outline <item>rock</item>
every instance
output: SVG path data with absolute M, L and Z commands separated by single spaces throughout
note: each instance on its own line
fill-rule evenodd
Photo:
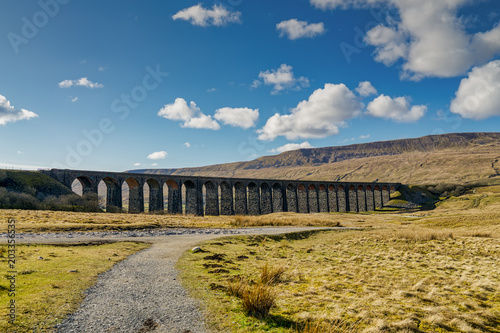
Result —
M 79 271 L 76 269 L 72 270 L 68 270 L 69 273 L 76 273 Z
M 41 257 L 38 257 L 39 260 L 43 260 L 44 258 L 40 256 Z
M 201 252 L 203 250 L 199 247 L 194 247 L 192 250 L 193 253 Z

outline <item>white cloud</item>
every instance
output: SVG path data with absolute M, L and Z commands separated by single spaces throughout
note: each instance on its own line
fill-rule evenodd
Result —
M 359 82 L 359 84 L 357 88 L 355 89 L 358 93 L 361 96 L 366 97 L 368 96 L 377 94 L 377 91 L 369 81 L 362 81 L 364 82 Z
M 263 71 L 259 73 L 259 77 L 262 81 L 255 80 L 252 85 L 253 88 L 258 87 L 262 83 L 273 86 L 272 94 L 278 93 L 284 90 L 299 90 L 309 86 L 309 79 L 303 76 L 298 78 L 294 77 L 294 74 L 292 70 L 292 66 L 282 64 L 280 68 L 271 70 Z
M 143 164 L 139 163 L 134 163 L 134 166 L 140 166 Z
M 206 92 L 211 93 L 216 91 L 216 88 L 210 88 L 206 90 L 208 91 Z
M 205 27 L 208 26 L 223 26 L 229 23 L 240 23 L 241 12 L 232 12 L 226 9 L 224 6 L 215 4 L 211 9 L 206 9 L 200 4 L 184 9 L 180 11 L 171 17 L 175 20 L 181 19 L 182 20 L 188 21 L 193 25 Z
M 159 152 L 154 152 L 148 155 L 147 158 L 152 160 L 156 160 L 165 159 L 167 157 L 168 153 L 165 151 L 157 151 Z
M 158 166 L 158 163 L 152 163 L 151 166 Z
M 223 122 L 224 124 L 242 128 L 247 129 L 254 126 L 259 116 L 259 109 L 241 108 L 236 108 L 224 107 L 216 110 L 214 117 L 216 119 Z
M 174 103 L 165 105 L 158 113 L 158 116 L 160 116 L 170 120 L 183 121 L 184 123 L 180 125 L 185 128 L 209 129 L 216 130 L 220 129 L 220 125 L 214 120 L 211 117 L 204 114 L 201 111 L 194 101 L 191 101 L 188 107 L 187 101 L 182 98 L 176 98 Z
M 23 154 L 23 152 L 19 150 L 18 149 L 17 154 Z
M 15 122 L 21 120 L 25 120 L 37 117 L 39 116 L 35 113 L 25 109 L 17 109 L 12 106 L 5 96 L 0 95 L 0 125 L 5 125 L 9 122 Z
M 387 24 L 381 24 L 368 31 L 365 38 L 366 43 L 375 47 L 375 60 L 390 66 L 400 59 L 403 60 L 401 77 L 415 80 L 419 80 L 426 77 L 453 77 L 465 74 L 472 66 L 481 65 L 493 59 L 495 55 L 500 54 L 500 28 L 498 24 L 490 30 L 482 32 L 471 33 L 465 29 L 464 19 L 456 14 L 463 6 L 475 4 L 473 0 L 421 0 L 417 1 L 407 0 L 310 0 L 311 4 L 323 10 L 341 8 L 379 6 L 383 7 L 387 6 L 395 8 L 398 12 L 396 18 L 389 19 Z
M 467 78 L 462 79 L 460 85 L 450 106 L 450 110 L 454 113 L 459 114 L 464 118 L 483 119 L 493 116 L 500 116 L 500 59 L 489 63 L 481 67 L 474 67 L 469 74 Z
M 190 119 L 184 122 L 184 124 L 180 126 L 186 128 L 205 129 L 218 130 L 220 129 L 220 125 L 209 115 L 200 114 L 199 116 Z
M 291 19 L 289 20 L 280 22 L 276 25 L 276 29 L 280 31 L 280 37 L 286 36 L 290 39 L 293 40 L 301 38 L 312 38 L 322 34 L 325 32 L 324 23 L 313 23 L 309 24 L 305 21 L 300 21 L 296 19 Z
M 345 121 L 359 115 L 364 105 L 359 102 L 353 92 L 347 88 L 344 84 L 334 84 L 326 83 L 323 89 L 318 89 L 312 93 L 308 100 L 301 101 L 288 115 L 281 115 L 277 113 L 268 119 L 264 127 L 258 131 L 260 140 L 273 140 L 279 136 L 283 136 L 290 140 L 301 138 L 320 138 L 339 133 L 339 127 L 345 126 Z
M 368 135 L 361 135 L 360 134 L 359 139 L 366 139 L 370 138 L 370 134 L 366 134 Z
M 380 118 L 391 119 L 397 122 L 404 122 L 402 123 L 414 122 L 423 117 L 427 109 L 427 107 L 423 105 L 411 106 L 409 100 L 405 97 L 392 98 L 382 94 L 367 105 L 368 114 L 372 116 Z
M 69 97 L 71 98 L 71 102 L 75 102 L 80 98 L 76 97 Z
M 100 66 L 99 68 L 98 66 L 98 71 L 101 72 L 105 71 L 108 67 L 106 67 Z
M 311 148 L 315 148 L 309 144 L 310 143 L 306 141 L 304 142 L 299 144 L 297 143 L 292 143 L 286 144 L 277 148 L 269 150 L 269 152 L 274 153 L 281 153 L 287 151 L 295 150 L 300 149 Z
M 66 80 L 62 81 L 57 85 L 61 88 L 68 88 L 74 86 L 80 86 L 90 88 L 92 89 L 97 88 L 104 88 L 103 84 L 91 82 L 87 77 L 83 77 L 77 80 Z
M 192 145 L 188 142 L 186 142 L 184 143 L 185 147 L 190 148 L 191 146 Z

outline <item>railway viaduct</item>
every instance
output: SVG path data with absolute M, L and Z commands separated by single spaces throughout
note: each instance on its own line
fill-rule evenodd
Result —
M 133 213 L 144 212 L 145 199 L 149 212 L 164 211 L 175 214 L 180 213 L 199 215 L 256 215 L 277 212 L 295 212 L 304 213 L 327 212 L 353 212 L 372 211 L 385 205 L 390 199 L 390 193 L 399 189 L 400 183 L 307 181 L 293 180 L 224 178 L 162 175 L 57 169 L 40 171 L 70 188 L 77 179 L 81 184 L 84 193 L 98 193 L 99 184 L 103 182 L 106 186 L 106 210 L 113 206 L 122 209 L 122 187 L 126 183 L 129 189 L 128 198 L 128 212 Z M 149 190 L 149 198 L 145 198 L 144 190 L 146 183 Z

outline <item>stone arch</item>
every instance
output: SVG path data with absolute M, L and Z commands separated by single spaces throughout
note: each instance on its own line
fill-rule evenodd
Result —
M 328 199 L 328 211 L 331 212 L 338 212 L 338 205 L 337 196 L 337 192 L 334 185 L 330 184 L 328 187 L 328 193 L 327 191 Z
M 247 205 L 248 214 L 253 215 L 259 215 L 260 213 L 260 203 L 259 188 L 254 182 L 250 182 L 247 187 L 247 189 L 248 207 Z
M 383 207 L 382 200 L 382 194 L 381 189 L 379 185 L 375 185 L 374 188 L 374 204 L 376 209 L 379 209 Z
M 144 211 L 146 211 L 146 207 L 148 212 L 154 212 L 163 211 L 163 192 L 159 182 L 155 179 L 149 178 L 151 179 L 147 179 L 144 185 L 143 194 L 145 204 L 144 205 Z
M 374 197 L 374 193 L 372 185 L 367 185 L 366 188 L 365 192 L 366 200 L 366 207 L 367 211 L 373 211 L 375 210 Z
M 168 213 L 173 214 L 178 214 L 182 213 L 182 206 L 181 191 L 179 188 L 179 184 L 174 180 L 170 179 L 164 182 L 163 189 L 163 195 L 164 199 L 163 204 L 164 209 L 168 211 Z
M 122 195 L 121 186 L 117 180 L 112 177 L 103 177 L 98 183 L 98 195 L 100 199 L 98 204 L 107 212 L 122 212 Z
M 220 214 L 223 215 L 232 215 L 233 213 L 233 193 L 231 187 L 227 182 L 223 181 L 224 182 L 221 182 L 219 186 L 220 192 Z
M 81 196 L 91 193 L 97 193 L 97 190 L 91 179 L 85 176 L 80 176 L 78 177 L 77 177 L 72 181 L 71 186 L 72 191 Z
M 366 195 L 364 187 L 362 185 L 358 185 L 357 190 L 358 207 L 358 211 L 361 212 L 365 212 L 366 210 Z
M 236 182 L 233 187 L 234 193 L 234 211 L 236 215 L 243 215 L 247 214 L 247 194 L 246 189 L 243 183 L 239 182 Z
M 197 205 L 198 201 L 196 187 L 194 182 L 190 180 L 186 180 L 182 185 L 185 199 L 184 198 L 185 203 L 184 206 L 184 213 L 187 215 L 196 215 L 198 212 Z
M 272 211 L 275 212 L 283 212 L 283 196 L 282 187 L 279 183 L 275 183 L 272 187 Z
M 204 213 L 205 215 L 218 216 L 219 214 L 219 205 L 218 190 L 215 184 L 211 181 L 206 181 L 203 186 L 205 191 L 205 196 Z
M 356 188 L 354 185 L 350 185 L 348 188 L 348 193 L 349 211 L 353 212 L 357 212 L 358 207 L 357 196 Z
M 288 184 L 286 188 L 286 199 L 287 211 L 290 212 L 297 212 L 297 192 L 295 186 L 292 184 Z
M 268 214 L 272 213 L 272 199 L 271 188 L 268 183 L 265 182 L 261 184 L 260 189 L 260 213 L 263 214 Z
M 297 187 L 297 200 L 298 212 L 301 213 L 307 213 L 309 212 L 308 205 L 308 193 L 307 193 L 305 185 L 301 183 Z
M 140 185 L 137 179 L 132 177 L 128 177 L 130 178 L 126 178 L 122 184 L 122 207 L 128 210 L 129 213 L 140 213 L 144 211 L 143 189 Z
M 318 201 L 318 193 L 314 184 L 310 184 L 307 189 L 308 199 L 308 212 L 314 213 L 318 213 L 319 212 Z
M 328 194 L 326 186 L 324 184 L 320 184 L 318 187 L 318 204 L 319 212 L 327 212 L 329 211 L 328 202 Z

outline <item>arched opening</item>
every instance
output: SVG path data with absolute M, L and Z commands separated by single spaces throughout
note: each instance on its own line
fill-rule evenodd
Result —
M 261 214 L 268 214 L 272 213 L 272 204 L 271 189 L 268 183 L 262 183 L 260 189 L 260 206 Z
M 250 182 L 247 187 L 247 192 L 248 204 L 247 208 L 248 214 L 253 215 L 259 215 L 260 213 L 260 205 L 259 190 L 258 186 L 254 183 Z
M 133 178 L 127 178 L 122 185 L 122 205 L 123 209 L 129 213 L 139 213 L 144 211 L 143 188 L 139 184 L 137 180 Z
M 283 212 L 283 197 L 282 188 L 280 184 L 279 183 L 275 183 L 272 188 L 272 211 L 275 212 Z
M 170 179 L 165 182 L 163 186 L 163 209 L 167 211 L 170 214 L 177 214 L 182 213 L 181 200 L 180 196 L 182 191 L 179 191 L 179 184 L 175 181 Z
M 219 216 L 219 205 L 218 190 L 214 183 L 210 181 L 204 183 L 202 191 L 204 192 L 204 215 Z
M 184 214 L 195 215 L 197 214 L 197 202 L 196 187 L 194 183 L 190 180 L 186 180 L 188 181 L 185 181 L 182 187 L 183 194 L 182 196 L 183 198 Z
M 358 207 L 357 200 L 357 194 L 356 189 L 354 185 L 350 185 L 348 189 L 349 196 L 348 194 L 349 200 L 348 199 L 349 205 L 349 211 L 353 212 L 357 212 Z
M 233 213 L 233 195 L 231 187 L 227 182 L 223 181 L 219 186 L 220 194 L 220 214 L 223 215 L 232 215 Z
M 236 215 L 245 215 L 247 214 L 247 210 L 246 189 L 242 182 L 236 182 L 234 185 L 233 189 L 234 195 L 234 211 Z
M 72 183 L 71 187 L 72 191 L 81 196 L 88 193 L 96 193 L 96 191 L 92 182 L 88 177 L 81 176 L 76 178 L 75 179 Z
M 107 212 L 113 213 L 117 213 L 122 212 L 122 192 L 119 184 L 114 178 L 110 177 L 106 177 L 99 181 L 98 186 L 98 200 L 100 208 Z
M 299 184 L 297 190 L 298 211 L 300 213 L 307 213 L 309 212 L 308 205 L 308 197 L 305 185 L 303 184 Z
M 359 185 L 357 189 L 358 208 L 358 211 L 361 212 L 365 212 L 366 210 L 366 199 L 364 187 L 361 185 Z
M 295 186 L 292 184 L 288 184 L 286 188 L 286 197 L 287 211 L 290 212 L 297 212 L 297 192 Z
M 144 208 L 144 212 L 152 213 L 153 212 L 158 212 L 163 211 L 163 190 L 160 186 L 160 184 L 157 180 L 153 179 L 148 179 L 145 183 L 143 187 Z

